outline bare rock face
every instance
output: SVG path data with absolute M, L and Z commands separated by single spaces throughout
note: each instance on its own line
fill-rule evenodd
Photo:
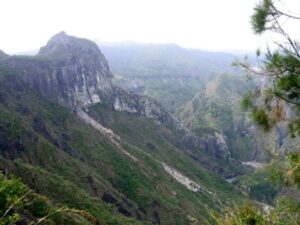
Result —
M 108 63 L 96 44 L 88 40 L 70 36 L 62 31 L 51 38 L 48 42 L 46 46 L 42 47 L 37 55 L 32 57 L 24 56 L 11 57 L 4 61 L 12 67 L 18 70 L 21 77 L 31 88 L 46 97 L 48 97 L 71 109 L 84 108 L 99 102 L 105 103 L 111 105 L 114 110 L 123 111 L 136 114 L 155 119 L 158 123 L 172 123 L 173 119 L 170 114 L 163 110 L 161 106 L 149 98 L 129 92 L 117 87 L 112 84 L 113 76 L 109 69 Z
M 228 147 L 226 143 L 224 142 L 220 142 L 219 137 L 210 135 L 203 137 L 199 137 L 190 132 L 186 132 L 182 137 L 181 146 L 181 148 L 185 149 L 195 149 L 195 147 L 197 147 L 203 150 L 208 153 L 213 154 L 217 159 L 226 158 L 230 157 L 230 155 Z
M 69 106 L 82 107 L 102 101 L 99 97 L 99 91 L 103 91 L 107 89 L 111 89 L 113 76 L 109 69 L 107 61 L 100 51 L 96 44 L 88 40 L 74 37 L 66 35 L 64 32 L 60 32 L 60 33 L 51 38 L 45 47 L 41 48 L 38 54 L 40 56 L 45 56 L 51 59 L 56 67 L 56 75 L 60 82 L 62 90 L 66 90 L 66 95 Z
M 88 40 L 67 35 L 65 32 L 60 32 L 51 38 L 46 45 L 40 49 L 39 53 L 35 56 L 23 56 L 9 57 L 5 62 L 10 66 L 18 71 L 25 83 L 42 95 L 60 103 L 73 110 L 77 108 L 85 108 L 91 105 L 101 102 L 111 105 L 114 110 L 125 111 L 150 118 L 161 124 L 175 125 L 179 128 L 179 123 L 174 123 L 175 119 L 158 104 L 149 98 L 129 92 L 117 87 L 112 84 L 113 76 L 109 69 L 108 63 L 98 47 L 94 42 Z
M 148 118 L 154 119 L 158 124 L 163 124 L 168 127 L 172 129 L 181 130 L 179 129 L 184 129 L 174 117 L 169 113 L 160 105 L 152 99 L 145 96 L 139 95 L 135 93 L 126 91 L 123 89 L 116 87 L 114 87 L 113 99 L 112 100 L 113 108 L 118 111 L 126 111 L 130 113 L 139 115 L 144 116 Z
M 95 43 L 88 40 L 74 37 L 66 35 L 64 32 L 60 32 L 49 40 L 46 46 L 41 48 L 37 56 L 31 57 L 13 57 L 8 60 L 8 63 L 22 72 L 22 77 L 33 89 L 37 90 L 45 96 L 55 98 L 60 103 L 67 106 L 72 109 L 78 107 L 84 107 L 88 105 L 100 102 L 99 92 L 111 89 L 113 76 L 109 69 L 107 61 Z
M 101 102 L 110 105 L 113 110 L 123 111 L 153 119 L 157 124 L 162 124 L 172 130 L 180 133 L 181 140 L 173 140 L 179 148 L 195 150 L 200 148 L 217 156 L 218 158 L 227 157 L 227 152 L 222 139 L 214 137 L 210 139 L 197 137 L 191 133 L 185 128 L 169 113 L 165 110 L 157 103 L 150 98 L 133 93 L 112 85 L 113 76 L 109 69 L 107 61 L 96 44 L 88 40 L 67 35 L 66 33 L 60 32 L 51 38 L 46 45 L 40 49 L 39 53 L 35 56 L 15 56 L 6 58 L 2 61 L 17 71 L 24 83 L 37 92 L 45 97 L 49 98 L 75 111 L 86 108 L 91 105 Z

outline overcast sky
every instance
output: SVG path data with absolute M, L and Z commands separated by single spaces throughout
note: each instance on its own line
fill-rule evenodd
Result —
M 0 0 L 0 48 L 10 54 L 38 48 L 44 45 L 51 36 L 63 30 L 72 35 L 97 40 L 113 42 L 118 41 L 132 41 L 152 43 L 176 43 L 184 47 L 197 48 L 218 51 L 253 51 L 266 43 L 266 38 L 258 37 L 253 34 L 249 20 L 256 0 Z M 300 9 L 300 0 L 284 0 L 291 3 L 291 7 Z

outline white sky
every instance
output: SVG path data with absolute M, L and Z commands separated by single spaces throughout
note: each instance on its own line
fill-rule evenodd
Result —
M 86 38 L 112 42 L 117 41 L 131 41 L 157 43 L 176 43 L 182 46 L 209 50 L 228 51 L 252 51 L 266 44 L 265 38 L 254 36 L 249 20 L 256 0 L 0 0 L 0 48 L 9 54 L 38 48 L 44 45 L 50 37 L 62 30 L 66 31 L 68 34 Z M 291 7 L 300 9 L 300 0 L 281 0 L 291 2 Z

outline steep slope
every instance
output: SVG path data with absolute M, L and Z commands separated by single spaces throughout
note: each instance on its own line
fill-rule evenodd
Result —
M 269 144 L 275 139 L 276 134 L 269 138 L 267 142 L 261 138 L 261 133 L 254 125 L 249 117 L 240 109 L 240 102 L 244 93 L 254 85 L 246 82 L 231 65 L 236 56 L 223 53 L 212 53 L 195 50 L 184 49 L 174 45 L 118 44 L 111 45 L 103 45 L 104 51 L 107 55 L 113 71 L 118 75 L 119 81 L 124 87 L 139 93 L 148 93 L 168 109 L 187 127 L 200 137 L 213 138 L 224 145 L 228 150 L 222 153 L 242 161 L 263 160 L 270 158 L 265 152 L 271 148 Z
M 67 207 L 59 208 L 56 206 L 45 196 L 35 193 L 23 184 L 22 182 L 15 178 L 9 179 L 5 175 L 0 174 L 0 189 L 1 201 L 0 210 L 1 218 L 0 220 L 2 224 L 63 224 L 67 225 L 78 224 L 87 224 L 85 225 L 98 224 L 95 218 L 85 211 L 81 210 L 66 208 Z
M 289 138 L 287 130 L 280 126 L 268 134 L 262 131 L 251 119 L 250 115 L 241 108 L 241 102 L 244 94 L 248 91 L 256 86 L 255 81 L 248 82 L 242 77 L 231 75 L 219 75 L 210 81 L 202 92 L 195 94 L 194 98 L 177 110 L 176 115 L 182 123 L 191 129 L 196 134 L 200 136 L 219 133 L 227 144 L 230 151 L 231 157 L 243 161 L 266 161 L 270 160 L 272 152 L 277 151 L 284 151 L 295 144 L 299 141 Z
M 157 104 L 150 99 L 123 90 L 111 84 L 112 77 L 107 64 L 99 49 L 90 41 L 69 36 L 64 33 L 60 33 L 52 38 L 36 57 L 9 57 L 0 61 L 0 138 L 1 169 L 17 176 L 37 192 L 47 196 L 57 204 L 84 210 L 96 218 L 98 224 L 187 224 L 197 221 L 201 223 L 209 219 L 207 208 L 219 209 L 233 201 L 240 201 L 244 199 L 240 192 L 210 170 L 225 174 L 234 173 L 238 170 L 242 172 L 244 168 L 222 155 L 216 155 L 222 145 L 216 142 L 216 139 L 198 138 L 183 127 Z
M 118 76 L 118 82 L 126 88 L 138 93 L 148 93 L 159 101 L 166 107 L 173 112 L 178 119 L 195 134 L 203 138 L 216 140 L 224 146 L 227 151 L 219 151 L 220 154 L 242 161 L 246 165 L 253 166 L 264 165 L 260 162 L 270 161 L 272 152 L 279 151 L 283 152 L 298 144 L 297 140 L 289 138 L 287 130 L 281 127 L 269 134 L 264 134 L 252 121 L 249 115 L 241 109 L 240 104 L 244 93 L 256 86 L 255 82 L 248 82 L 229 66 L 234 60 L 234 56 L 220 53 L 209 53 L 187 50 L 174 45 L 115 44 L 109 46 L 103 45 L 104 51 L 108 56 L 112 69 Z M 229 181 L 233 181 L 245 191 L 250 190 L 249 194 L 257 200 L 270 202 L 276 192 L 265 180 L 265 175 L 255 173 L 251 175 L 246 175 L 239 178 L 227 176 Z M 144 138 L 144 146 L 155 149 L 153 145 Z M 203 161 L 212 161 L 202 157 Z M 143 140 L 140 134 L 138 140 Z M 257 84 L 261 86 L 260 79 Z
M 46 46 L 42 48 L 37 56 L 31 57 L 10 57 L 4 61 L 7 65 L 16 69 L 22 73 L 21 79 L 33 89 L 36 90 L 45 97 L 61 104 L 75 111 L 82 110 L 87 110 L 88 106 L 95 104 L 100 102 L 109 106 L 111 110 L 124 111 L 140 116 L 144 116 L 150 118 L 172 130 L 180 138 L 176 138 L 176 146 L 184 150 L 193 158 L 198 161 L 203 161 L 203 155 L 210 155 L 212 159 L 206 162 L 208 167 L 226 176 L 229 171 L 223 167 L 234 166 L 240 167 L 237 162 L 227 160 L 228 152 L 227 146 L 217 137 L 198 137 L 192 134 L 185 128 L 171 115 L 166 111 L 159 104 L 148 98 L 122 89 L 117 87 L 112 84 L 112 75 L 109 70 L 107 62 L 95 44 L 88 40 L 76 38 L 66 35 L 63 31 L 50 39 Z M 222 166 L 217 166 L 220 160 L 226 160 Z M 214 167 L 209 165 L 214 163 Z
M 251 88 L 251 84 L 248 83 L 241 77 L 226 75 L 217 76 L 209 82 L 203 91 L 196 94 L 193 99 L 177 110 L 176 115 L 181 121 L 198 135 L 207 135 L 217 133 L 219 133 L 228 145 L 232 157 L 244 161 L 261 160 L 267 158 L 263 155 L 267 152 L 263 148 L 264 145 L 259 135 L 256 134 L 260 132 L 254 125 L 245 111 L 244 113 L 241 108 L 240 102 L 244 93 Z

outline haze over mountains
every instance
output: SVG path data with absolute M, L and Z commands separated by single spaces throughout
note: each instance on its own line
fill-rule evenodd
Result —
M 204 135 L 209 135 L 217 132 L 225 135 L 225 139 L 233 156 L 243 161 L 264 161 L 268 159 L 271 149 L 286 149 L 290 140 L 288 139 L 284 140 L 287 136 L 287 131 L 280 130 L 280 135 L 275 132 L 265 138 L 261 138 L 262 134 L 255 126 L 249 117 L 248 113 L 242 110 L 241 106 L 241 102 L 243 95 L 254 88 L 259 80 L 249 82 L 243 75 L 243 71 L 231 65 L 237 60 L 242 60 L 244 56 L 225 53 L 209 52 L 197 50 L 185 49 L 175 45 L 160 45 L 138 44 L 132 43 L 130 44 L 120 44 L 100 45 L 110 64 L 111 69 L 116 76 L 116 83 L 124 88 L 134 92 L 150 96 L 158 101 L 169 111 L 173 114 L 187 127 L 197 133 Z M 251 63 L 255 62 L 254 57 L 250 56 L 248 59 Z M 277 143 L 276 147 L 273 143 Z
M 102 223 L 128 223 L 181 224 L 190 216 L 200 221 L 209 219 L 205 208 L 208 203 L 214 208 L 220 207 L 235 196 L 237 200 L 243 199 L 242 194 L 215 173 L 228 175 L 243 171 L 241 164 L 232 160 L 228 161 L 228 157 L 222 153 L 227 148 L 214 137 L 208 138 L 197 137 L 180 125 L 178 121 L 163 108 L 150 99 L 121 89 L 112 84 L 113 77 L 108 67 L 107 62 L 95 44 L 87 40 L 69 36 L 62 32 L 54 36 L 39 52 L 36 56 L 9 56 L 2 54 L 1 67 L 1 168 L 19 177 L 33 189 L 49 198 L 55 202 L 86 211 Z
M 49 224 L 201 224 L 211 222 L 210 210 L 217 210 L 252 198 L 259 201 L 267 200 L 270 205 L 278 191 L 265 183 L 263 175 L 255 175 L 258 182 L 247 184 L 242 179 L 252 177 L 254 168 L 243 164 L 248 161 L 267 162 L 270 156 L 263 151 L 269 139 L 276 140 L 280 149 L 290 142 L 285 130 L 278 130 L 267 140 L 262 139 L 256 127 L 239 107 L 239 102 L 243 94 L 253 83 L 247 83 L 236 70 L 229 65 L 236 57 L 231 54 L 206 52 L 181 48 L 176 45 L 147 45 L 141 44 L 119 45 L 99 45 L 89 40 L 68 35 L 64 32 L 60 32 L 51 38 L 47 44 L 34 56 L 10 56 L 0 51 L 0 169 L 10 176 L 16 176 L 39 196 L 48 207 L 67 207 L 77 210 L 62 213 L 49 219 Z M 45 216 L 46 212 L 35 211 L 29 207 L 21 211 L 21 224 Z M 265 185 L 259 191 L 251 192 L 248 187 L 254 188 L 261 184 Z M 231 184 L 233 178 L 237 180 L 235 184 Z

